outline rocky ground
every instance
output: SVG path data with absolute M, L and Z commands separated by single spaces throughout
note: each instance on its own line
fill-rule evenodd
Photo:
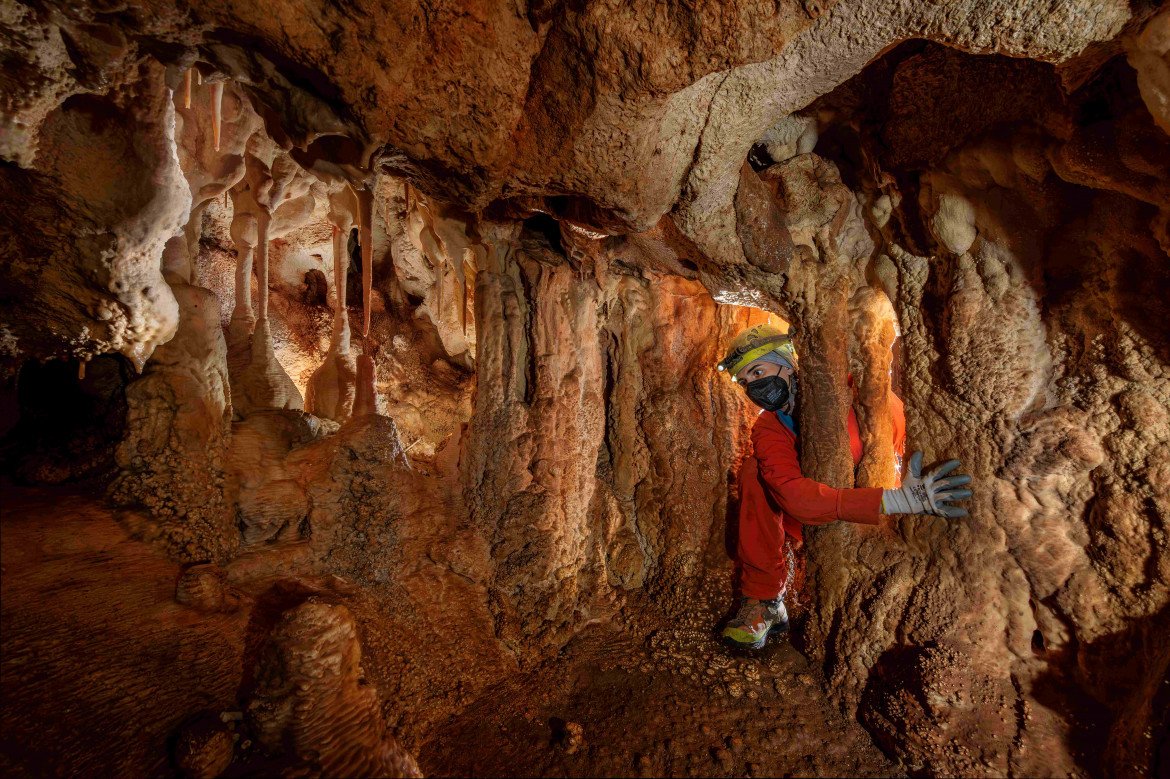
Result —
M 433 776 L 901 776 L 903 771 L 884 757 L 858 723 L 847 720 L 825 697 L 821 673 L 784 638 L 775 639 L 758 655 L 731 651 L 717 642 L 716 631 L 732 601 L 727 576 L 714 571 L 684 615 L 673 619 L 652 608 L 633 608 L 620 623 L 592 626 L 540 669 L 499 684 L 438 730 L 419 752 L 420 768 Z
M 274 598 L 257 606 L 208 615 L 174 600 L 181 568 L 139 541 L 128 540 L 105 505 L 68 490 L 6 490 L 2 532 L 5 720 L 2 747 L 5 774 L 69 775 L 109 765 L 155 776 L 173 775 L 175 742 L 195 713 L 223 722 L 236 762 L 224 776 L 255 775 L 275 766 L 262 755 L 241 712 L 254 682 L 262 643 L 280 608 Z M 899 775 L 858 724 L 845 719 L 824 695 L 821 673 L 785 639 L 775 640 L 759 655 L 731 652 L 716 641 L 716 627 L 733 603 L 728 571 L 712 571 L 695 598 L 681 603 L 678 617 L 644 603 L 629 605 L 612 623 L 591 625 L 556 656 L 465 701 L 417 699 L 408 703 L 416 715 L 428 708 L 457 713 L 398 728 L 402 741 L 416 745 L 420 770 L 432 776 L 679 776 Z M 355 606 L 364 643 L 376 644 L 381 628 L 374 612 Z M 136 682 L 144 673 L 156 681 L 146 685 Z

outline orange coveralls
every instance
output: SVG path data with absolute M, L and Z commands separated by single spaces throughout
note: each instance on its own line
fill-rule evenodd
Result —
M 739 472 L 740 493 L 738 555 L 742 568 L 742 594 L 746 597 L 763 600 L 773 599 L 784 590 L 788 569 L 782 549 L 786 533 L 803 544 L 801 524 L 824 524 L 838 520 L 874 525 L 879 522 L 882 488 L 835 489 L 803 477 L 800 466 L 798 438 L 773 412 L 760 412 L 751 433 L 754 455 L 745 459 Z M 903 403 L 891 392 L 890 397 L 895 453 L 900 464 L 904 454 L 905 440 L 905 421 Z M 854 467 L 861 461 L 862 449 L 855 412 L 850 408 L 847 422 Z

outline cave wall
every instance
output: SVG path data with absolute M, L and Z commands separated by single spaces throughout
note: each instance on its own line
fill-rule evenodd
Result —
M 1143 4 L 909 6 L 860 0 L 830 4 L 653 6 L 608 3 L 358 8 L 372 36 L 333 6 L 255 8 L 230 2 L 120 10 L 21 6 L 2 21 L 11 47 L 4 75 L 0 353 L 9 378 L 46 359 L 109 377 L 120 425 L 95 438 L 91 468 L 38 459 L 20 478 L 41 483 L 93 478 L 119 509 L 120 530 L 183 565 L 176 601 L 207 615 L 253 609 L 279 646 L 344 633 L 331 651 L 350 665 L 328 700 L 358 700 L 374 730 L 397 726 L 407 746 L 493 681 L 545 659 L 584 626 L 635 606 L 682 610 L 705 569 L 726 570 L 735 474 L 754 409 L 713 368 L 733 334 L 766 316 L 792 323 L 801 361 L 804 472 L 832 486 L 890 485 L 888 385 L 906 401 L 909 444 L 933 459 L 960 457 L 978 485 L 968 521 L 896 517 L 873 529 L 838 525 L 807 534 L 808 610 L 796 641 L 825 668 L 831 696 L 910 772 L 966 774 L 1137 773 L 1151 765 L 1166 658 L 1168 440 L 1167 237 L 1166 18 Z M 309 724 L 301 751 L 341 739 L 339 766 L 412 768 L 363 725 L 350 740 Z M 353 684 L 352 618 L 364 632 L 365 667 L 386 702 L 427 695 L 441 706 L 374 709 Z M 328 414 L 305 400 L 330 360 L 353 399 Z M 424 649 L 430 625 L 463 621 L 470 641 L 443 654 L 444 676 Z M 864 467 L 850 468 L 842 411 L 853 402 L 864 431 Z M 239 651 L 249 669 L 263 660 L 256 636 Z M 286 670 L 267 658 L 272 699 Z M 111 369 L 109 352 L 121 353 L 138 373 Z M 253 694 L 247 670 L 227 686 Z
M 925 449 L 928 460 L 959 457 L 978 483 L 968 522 L 913 517 L 885 523 L 881 529 L 830 528 L 809 535 L 809 576 L 833 585 L 814 589 L 805 645 L 824 659 L 844 705 L 855 710 L 887 751 L 929 772 L 1072 772 L 1072 763 L 1053 764 L 1059 743 L 1107 739 L 1103 754 L 1073 748 L 1071 756 L 1100 771 L 1127 776 L 1154 762 L 1157 748 L 1143 733 L 1160 726 L 1154 679 L 1163 678 L 1167 562 L 1164 539 L 1167 485 L 1157 466 L 1167 444 L 1166 333 L 1145 323 L 1166 320 L 1165 162 L 1168 144 L 1140 100 L 1132 71 L 1117 59 L 1078 91 L 1061 92 L 1050 69 L 994 60 L 982 72 L 954 52 L 928 47 L 859 78 L 815 107 L 829 114 L 854 110 L 859 99 L 874 113 L 823 146 L 856 171 L 856 182 L 873 204 L 888 196 L 901 203 L 880 231 L 881 251 L 873 270 L 891 292 L 902 331 L 900 373 L 911 447 Z M 945 74 L 962 67 L 974 98 L 968 110 L 980 114 L 1009 68 L 1024 95 L 1048 94 L 1047 111 L 1035 115 L 1036 100 L 973 127 L 906 109 L 945 100 L 951 85 Z M 899 138 L 932 138 L 932 156 L 899 151 Z M 969 753 L 939 749 L 944 739 L 959 735 L 983 746 Z M 1085 137 L 1117 139 L 1089 152 Z M 1115 103 L 1103 111 L 1099 101 L 1107 93 Z M 1111 729 L 1101 707 L 1119 718 Z
M 630 272 L 608 264 L 601 248 L 577 269 L 566 263 L 540 232 L 513 228 L 489 239 L 488 263 L 477 276 L 478 363 L 475 404 L 462 471 L 471 518 L 492 545 L 494 572 L 490 586 L 499 637 L 517 648 L 561 641 L 584 621 L 605 614 L 621 590 L 644 589 L 686 593 L 692 590 L 713 538 L 721 538 L 727 521 L 728 482 L 742 454 L 746 420 L 752 415 L 744 398 L 711 372 L 721 344 L 747 325 L 751 310 L 717 305 L 697 282 Z

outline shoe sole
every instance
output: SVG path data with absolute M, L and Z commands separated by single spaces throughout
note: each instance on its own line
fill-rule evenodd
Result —
M 748 650 L 756 650 L 761 649 L 766 645 L 768 638 L 774 635 L 781 635 L 787 633 L 789 629 L 789 623 L 786 619 L 786 621 L 774 624 L 762 638 L 755 642 L 748 644 L 738 642 L 726 636 L 721 636 L 722 643 L 730 648 Z

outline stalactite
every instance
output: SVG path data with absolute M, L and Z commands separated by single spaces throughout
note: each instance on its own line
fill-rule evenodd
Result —
M 890 375 L 891 347 L 895 337 L 894 312 L 885 293 L 863 286 L 854 295 L 850 302 L 850 313 L 853 325 L 853 336 L 851 344 L 851 364 L 857 402 L 855 406 L 863 452 L 862 458 L 857 467 L 856 487 L 893 487 L 896 479 L 893 446 L 893 426 L 890 395 L 891 383 Z
M 262 209 L 256 216 L 258 237 L 257 238 L 256 266 L 258 281 L 258 320 L 265 321 L 268 317 L 268 292 L 269 274 L 268 251 L 268 235 L 271 218 L 270 214 Z
M 79 361 L 78 370 L 78 380 L 85 380 L 86 371 L 86 367 L 87 361 L 84 357 Z
M 184 107 L 189 110 L 191 106 L 192 80 L 192 72 L 193 68 L 187 70 L 185 75 L 184 96 Z
M 253 314 L 251 305 L 250 282 L 252 273 L 253 255 L 258 233 L 258 220 L 256 215 L 238 210 L 231 223 L 231 233 L 237 252 L 237 261 L 235 279 L 235 307 L 232 317 L 241 316 L 252 320 Z
M 212 83 L 212 103 L 213 135 L 214 149 L 219 152 L 221 143 L 222 105 L 222 101 L 224 86 L 224 81 L 220 80 Z
M 368 337 L 371 321 L 372 290 L 373 276 L 373 254 L 372 225 L 373 193 L 369 186 L 360 188 L 353 188 L 353 193 L 358 202 L 359 238 L 361 248 L 362 266 L 362 295 L 363 317 L 362 338 Z

